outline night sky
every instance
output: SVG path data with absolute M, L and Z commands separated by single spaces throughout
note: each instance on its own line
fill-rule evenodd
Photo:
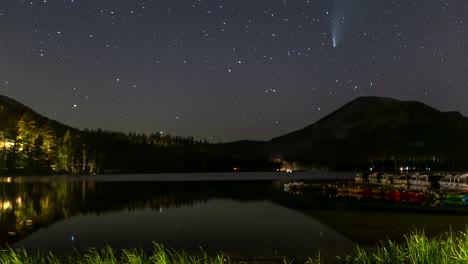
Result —
M 462 0 L 219 0 L 0 0 L 0 94 L 12 97 L 43 115 L 73 127 L 143 133 L 160 132 L 217 142 L 245 139 L 267 140 L 311 124 L 358 96 L 367 95 L 387 96 L 403 100 L 417 100 L 444 111 L 454 110 L 468 116 L 468 1 Z

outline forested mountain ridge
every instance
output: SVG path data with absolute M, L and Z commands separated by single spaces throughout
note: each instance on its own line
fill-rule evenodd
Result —
M 332 168 L 364 168 L 369 166 L 381 169 L 394 169 L 406 165 L 411 167 L 441 169 L 468 169 L 468 119 L 457 112 L 443 112 L 419 102 L 413 101 L 403 101 L 382 97 L 359 97 L 326 116 L 317 122 L 302 129 L 273 139 L 268 142 L 268 151 L 273 154 L 280 153 L 282 157 L 288 160 L 300 161 L 309 166 Z
M 403 101 L 380 97 L 360 97 L 350 102 L 317 122 L 302 129 L 267 141 L 242 141 L 214 144 L 193 139 L 155 133 L 151 135 L 105 131 L 78 130 L 41 116 L 29 108 L 8 97 L 0 96 L 0 174 L 12 174 L 23 175 L 61 173 L 136 173 L 159 172 L 199 172 L 245 170 L 269 171 L 279 169 L 362 170 L 372 168 L 383 170 L 393 170 L 405 165 L 421 169 L 429 168 L 441 170 L 468 169 L 468 119 L 457 112 L 442 112 L 419 102 Z
M 23 118 L 33 119 L 38 126 L 53 126 L 56 131 L 63 135 L 68 129 L 74 129 L 56 121 L 52 120 L 37 113 L 30 108 L 20 103 L 15 100 L 5 96 L 0 95 L 0 131 L 13 128 L 21 118 L 25 115 L 28 115 Z
M 51 168 L 60 170 L 65 166 L 65 162 L 68 157 L 66 151 L 60 147 L 68 144 L 70 139 L 78 130 L 64 125 L 40 115 L 31 109 L 16 101 L 8 97 L 0 96 L 0 173 L 16 174 L 16 168 L 21 168 L 22 170 L 40 173 L 47 173 Z
M 126 133 L 99 130 L 95 131 L 75 129 L 44 117 L 27 107 L 8 97 L 0 96 L 0 174 L 19 175 L 62 173 L 134 173 L 157 172 L 184 172 L 231 171 L 235 168 L 241 168 L 245 170 L 273 170 L 273 165 L 265 155 L 260 156 L 236 151 L 230 151 L 229 144 L 210 144 L 205 141 L 197 141 L 190 137 L 186 138 L 155 133 L 150 135 L 131 133 Z

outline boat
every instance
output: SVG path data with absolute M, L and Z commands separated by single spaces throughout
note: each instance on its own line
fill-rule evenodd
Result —
M 408 201 L 418 203 L 423 203 L 427 201 L 429 197 L 424 193 L 423 193 L 419 192 L 421 193 L 417 193 Z
M 408 181 L 410 185 L 421 186 L 425 187 L 429 187 L 433 184 L 429 181 L 429 175 L 427 174 L 413 173 L 415 174 L 411 174 Z
M 458 200 L 467 199 L 465 198 L 466 196 L 462 194 L 461 194 L 447 194 L 445 197 L 446 200 Z
M 425 191 L 430 188 L 432 188 L 436 185 L 438 181 L 444 177 L 444 176 L 445 175 L 436 173 L 437 174 L 427 173 L 422 174 L 418 173 L 415 173 L 410 175 L 408 183 L 409 183 L 410 187 L 410 189 L 415 190 Z
M 455 204 L 468 205 L 468 193 L 466 192 L 461 192 L 457 193 L 445 194 L 445 202 L 451 204 Z
M 357 183 L 361 183 L 365 181 L 365 178 L 363 173 L 362 172 L 358 172 L 357 174 L 356 172 L 355 181 Z
M 466 174 L 454 175 L 448 174 L 441 178 L 438 182 L 442 190 L 443 189 L 468 189 L 468 173 L 464 173 Z
M 385 185 L 402 188 L 407 186 L 408 184 L 408 177 L 406 176 L 408 175 L 396 173 L 398 174 L 392 173 L 387 173 L 383 174 L 380 180 L 380 184 Z
M 369 183 L 374 184 L 380 184 L 380 175 L 377 173 L 373 173 L 369 175 L 368 179 Z
M 383 185 L 393 187 L 403 187 L 407 185 L 407 181 L 406 176 L 405 174 L 397 173 L 377 173 L 377 172 L 368 175 L 367 180 L 370 184 L 375 185 Z M 356 175 L 355 180 L 356 182 L 360 181 L 364 181 L 366 177 L 362 174 L 360 175 Z M 359 180 L 361 179 L 361 176 L 363 180 Z
M 303 188 L 304 187 L 307 185 L 303 182 L 292 182 L 288 183 L 284 183 L 284 192 L 301 193 Z

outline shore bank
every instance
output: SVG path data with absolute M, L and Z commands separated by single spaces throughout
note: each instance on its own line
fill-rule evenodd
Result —
M 311 257 L 306 260 L 284 259 L 264 259 L 252 260 L 232 259 L 227 255 L 221 252 L 211 256 L 201 249 L 199 254 L 189 254 L 183 251 L 178 251 L 166 248 L 162 245 L 155 243 L 153 253 L 148 253 L 138 248 L 115 250 L 109 247 L 102 249 L 91 249 L 83 253 L 78 253 L 74 256 L 58 257 L 51 253 L 31 253 L 21 249 L 13 249 L 9 248 L 0 250 L 0 263 L 31 264 L 55 264 L 76 263 L 99 264 L 103 263 L 122 264 L 195 264 L 224 264 L 247 263 L 282 263 L 286 264 L 299 263 L 309 264 L 338 263 L 360 264 L 369 263 L 452 263 L 468 263 L 468 232 L 452 233 L 447 233 L 435 238 L 429 238 L 420 230 L 405 236 L 405 243 L 397 243 L 390 241 L 383 241 L 373 249 L 369 250 L 358 248 L 356 253 L 352 255 L 338 256 L 332 260 L 322 260 L 320 254 Z

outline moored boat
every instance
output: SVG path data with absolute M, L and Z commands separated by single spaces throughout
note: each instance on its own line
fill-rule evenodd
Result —
M 379 184 L 380 182 L 380 175 L 377 173 L 373 173 L 369 175 L 368 179 L 369 183 L 374 184 Z
M 454 175 L 448 174 L 439 180 L 438 182 L 442 190 L 443 189 L 468 189 L 468 173 L 464 173 L 466 174 Z
M 356 173 L 355 177 L 355 181 L 356 183 L 360 183 L 364 182 L 365 178 L 364 180 L 364 174 L 361 172 L 357 172 L 359 173 Z
M 386 173 L 384 174 L 383 174 L 380 180 L 380 182 L 381 184 L 395 187 L 399 188 L 403 188 L 407 186 L 408 184 L 408 178 L 405 174 L 395 173 Z
M 413 173 L 415 174 L 411 174 L 408 181 L 410 185 L 415 185 L 420 186 L 429 187 L 433 184 L 429 181 L 429 175 L 427 174 Z
M 303 188 L 309 185 L 303 182 L 290 182 L 288 183 L 284 183 L 284 191 L 287 192 L 297 193 L 301 193 Z

